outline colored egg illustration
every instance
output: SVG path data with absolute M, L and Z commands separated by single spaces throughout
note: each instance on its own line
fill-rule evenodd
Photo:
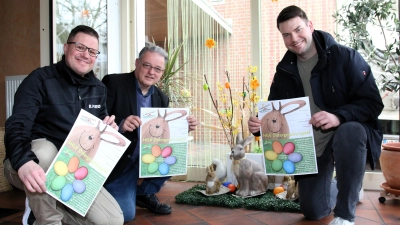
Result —
M 288 160 L 289 160 L 294 163 L 300 162 L 302 159 L 302 155 L 300 153 L 294 152 L 292 153 L 288 156 Z
M 281 143 L 279 141 L 275 140 L 274 142 L 273 140 L 272 147 L 273 151 L 277 154 L 280 154 L 281 153 L 283 148 Z
M 76 156 L 74 156 L 69 160 L 68 165 L 68 172 L 73 173 L 78 169 L 80 162 L 78 157 Z
M 271 161 L 272 161 L 278 158 L 278 155 L 275 151 L 269 150 L 270 151 L 266 151 L 264 155 L 265 155 L 265 158 Z
M 62 161 L 58 161 L 54 163 L 54 170 L 56 174 L 60 176 L 63 176 L 67 175 L 68 171 L 68 168 L 66 163 Z
M 60 197 L 62 201 L 66 202 L 70 200 L 71 199 L 74 192 L 73 186 L 71 184 L 67 184 L 63 187 L 65 188 L 62 188 Z
M 66 177 L 64 176 L 58 176 L 52 181 L 50 186 L 52 190 L 56 191 L 60 190 L 65 186 L 66 182 Z
M 151 151 L 153 156 L 155 157 L 159 157 L 161 154 L 161 149 L 159 145 L 153 145 Z
M 158 171 L 159 166 L 157 162 L 153 162 L 148 165 L 148 169 L 147 169 L 150 174 L 151 172 L 151 174 L 156 172 L 157 171 Z
M 164 161 L 166 164 L 171 165 L 175 164 L 177 160 L 175 156 L 171 156 L 167 157 Z
M 73 189 L 74 191 L 79 194 L 83 193 L 86 189 L 86 187 L 85 183 L 81 180 L 76 180 L 72 182 Z
M 80 180 L 85 179 L 88 174 L 88 170 L 85 166 L 81 166 L 83 167 L 80 167 L 76 170 L 74 175 L 75 177 L 75 179 Z
M 291 174 L 295 172 L 295 167 L 294 163 L 288 160 L 286 160 L 283 164 L 283 168 L 287 174 Z
M 283 165 L 282 161 L 278 159 L 277 159 L 273 161 L 271 165 L 273 170 L 276 171 L 280 171 L 282 169 L 282 165 Z
M 147 164 L 149 164 L 155 161 L 156 157 L 151 154 L 146 154 L 142 156 L 142 161 Z
M 288 155 L 294 152 L 295 148 L 295 146 L 293 142 L 288 142 L 284 144 L 283 148 L 283 152 L 287 155 Z
M 168 174 L 169 170 L 169 168 L 168 164 L 164 163 L 163 163 L 159 165 L 159 171 L 161 175 L 165 175 Z
M 163 158 L 166 158 L 172 154 L 172 148 L 169 146 L 165 146 L 167 147 L 163 147 L 165 148 L 163 149 L 161 154 Z

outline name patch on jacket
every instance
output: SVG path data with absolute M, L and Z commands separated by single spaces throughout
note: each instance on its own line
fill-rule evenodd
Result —
M 89 108 L 101 108 L 101 105 L 99 104 L 97 105 L 93 104 L 89 104 Z

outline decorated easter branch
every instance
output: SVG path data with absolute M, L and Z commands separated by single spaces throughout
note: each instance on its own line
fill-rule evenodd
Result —
M 211 98 L 213 105 L 215 108 L 220 121 L 223 128 L 224 133 L 227 139 L 229 145 L 232 147 L 234 146 L 234 128 L 233 123 L 234 109 L 233 111 L 234 106 L 232 97 L 232 93 L 230 84 L 230 80 L 229 73 L 226 71 L 225 73 L 227 77 L 228 81 L 225 84 L 225 88 L 229 90 L 230 100 L 230 104 L 231 108 L 225 108 L 226 114 L 226 118 L 225 120 L 218 109 L 219 108 L 217 99 L 214 99 L 210 89 L 209 86 L 206 75 L 204 75 L 205 81 L 206 84 L 204 84 L 203 89 L 207 91 L 208 89 L 208 92 Z M 227 127 L 229 131 L 229 135 L 226 128 Z M 226 123 L 223 122 L 226 121 Z

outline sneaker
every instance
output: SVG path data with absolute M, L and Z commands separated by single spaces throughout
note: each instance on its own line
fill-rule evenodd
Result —
M 354 225 L 354 222 L 351 222 L 342 218 L 338 217 L 336 217 L 328 224 L 331 225 Z
M 361 202 L 363 198 L 364 192 L 362 187 L 361 189 L 358 196 L 359 198 L 358 202 Z

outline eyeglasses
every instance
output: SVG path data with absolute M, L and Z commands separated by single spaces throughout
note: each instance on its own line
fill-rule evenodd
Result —
M 80 52 L 85 52 L 87 49 L 90 56 L 96 57 L 101 53 L 98 50 L 91 48 L 88 47 L 83 44 L 82 44 L 78 42 L 67 42 L 67 44 L 75 44 L 75 49 Z
M 142 63 L 141 60 L 139 60 L 142 64 L 143 67 L 149 70 L 154 69 L 156 73 L 161 73 L 165 70 L 158 67 L 154 67 L 152 66 L 148 63 Z

